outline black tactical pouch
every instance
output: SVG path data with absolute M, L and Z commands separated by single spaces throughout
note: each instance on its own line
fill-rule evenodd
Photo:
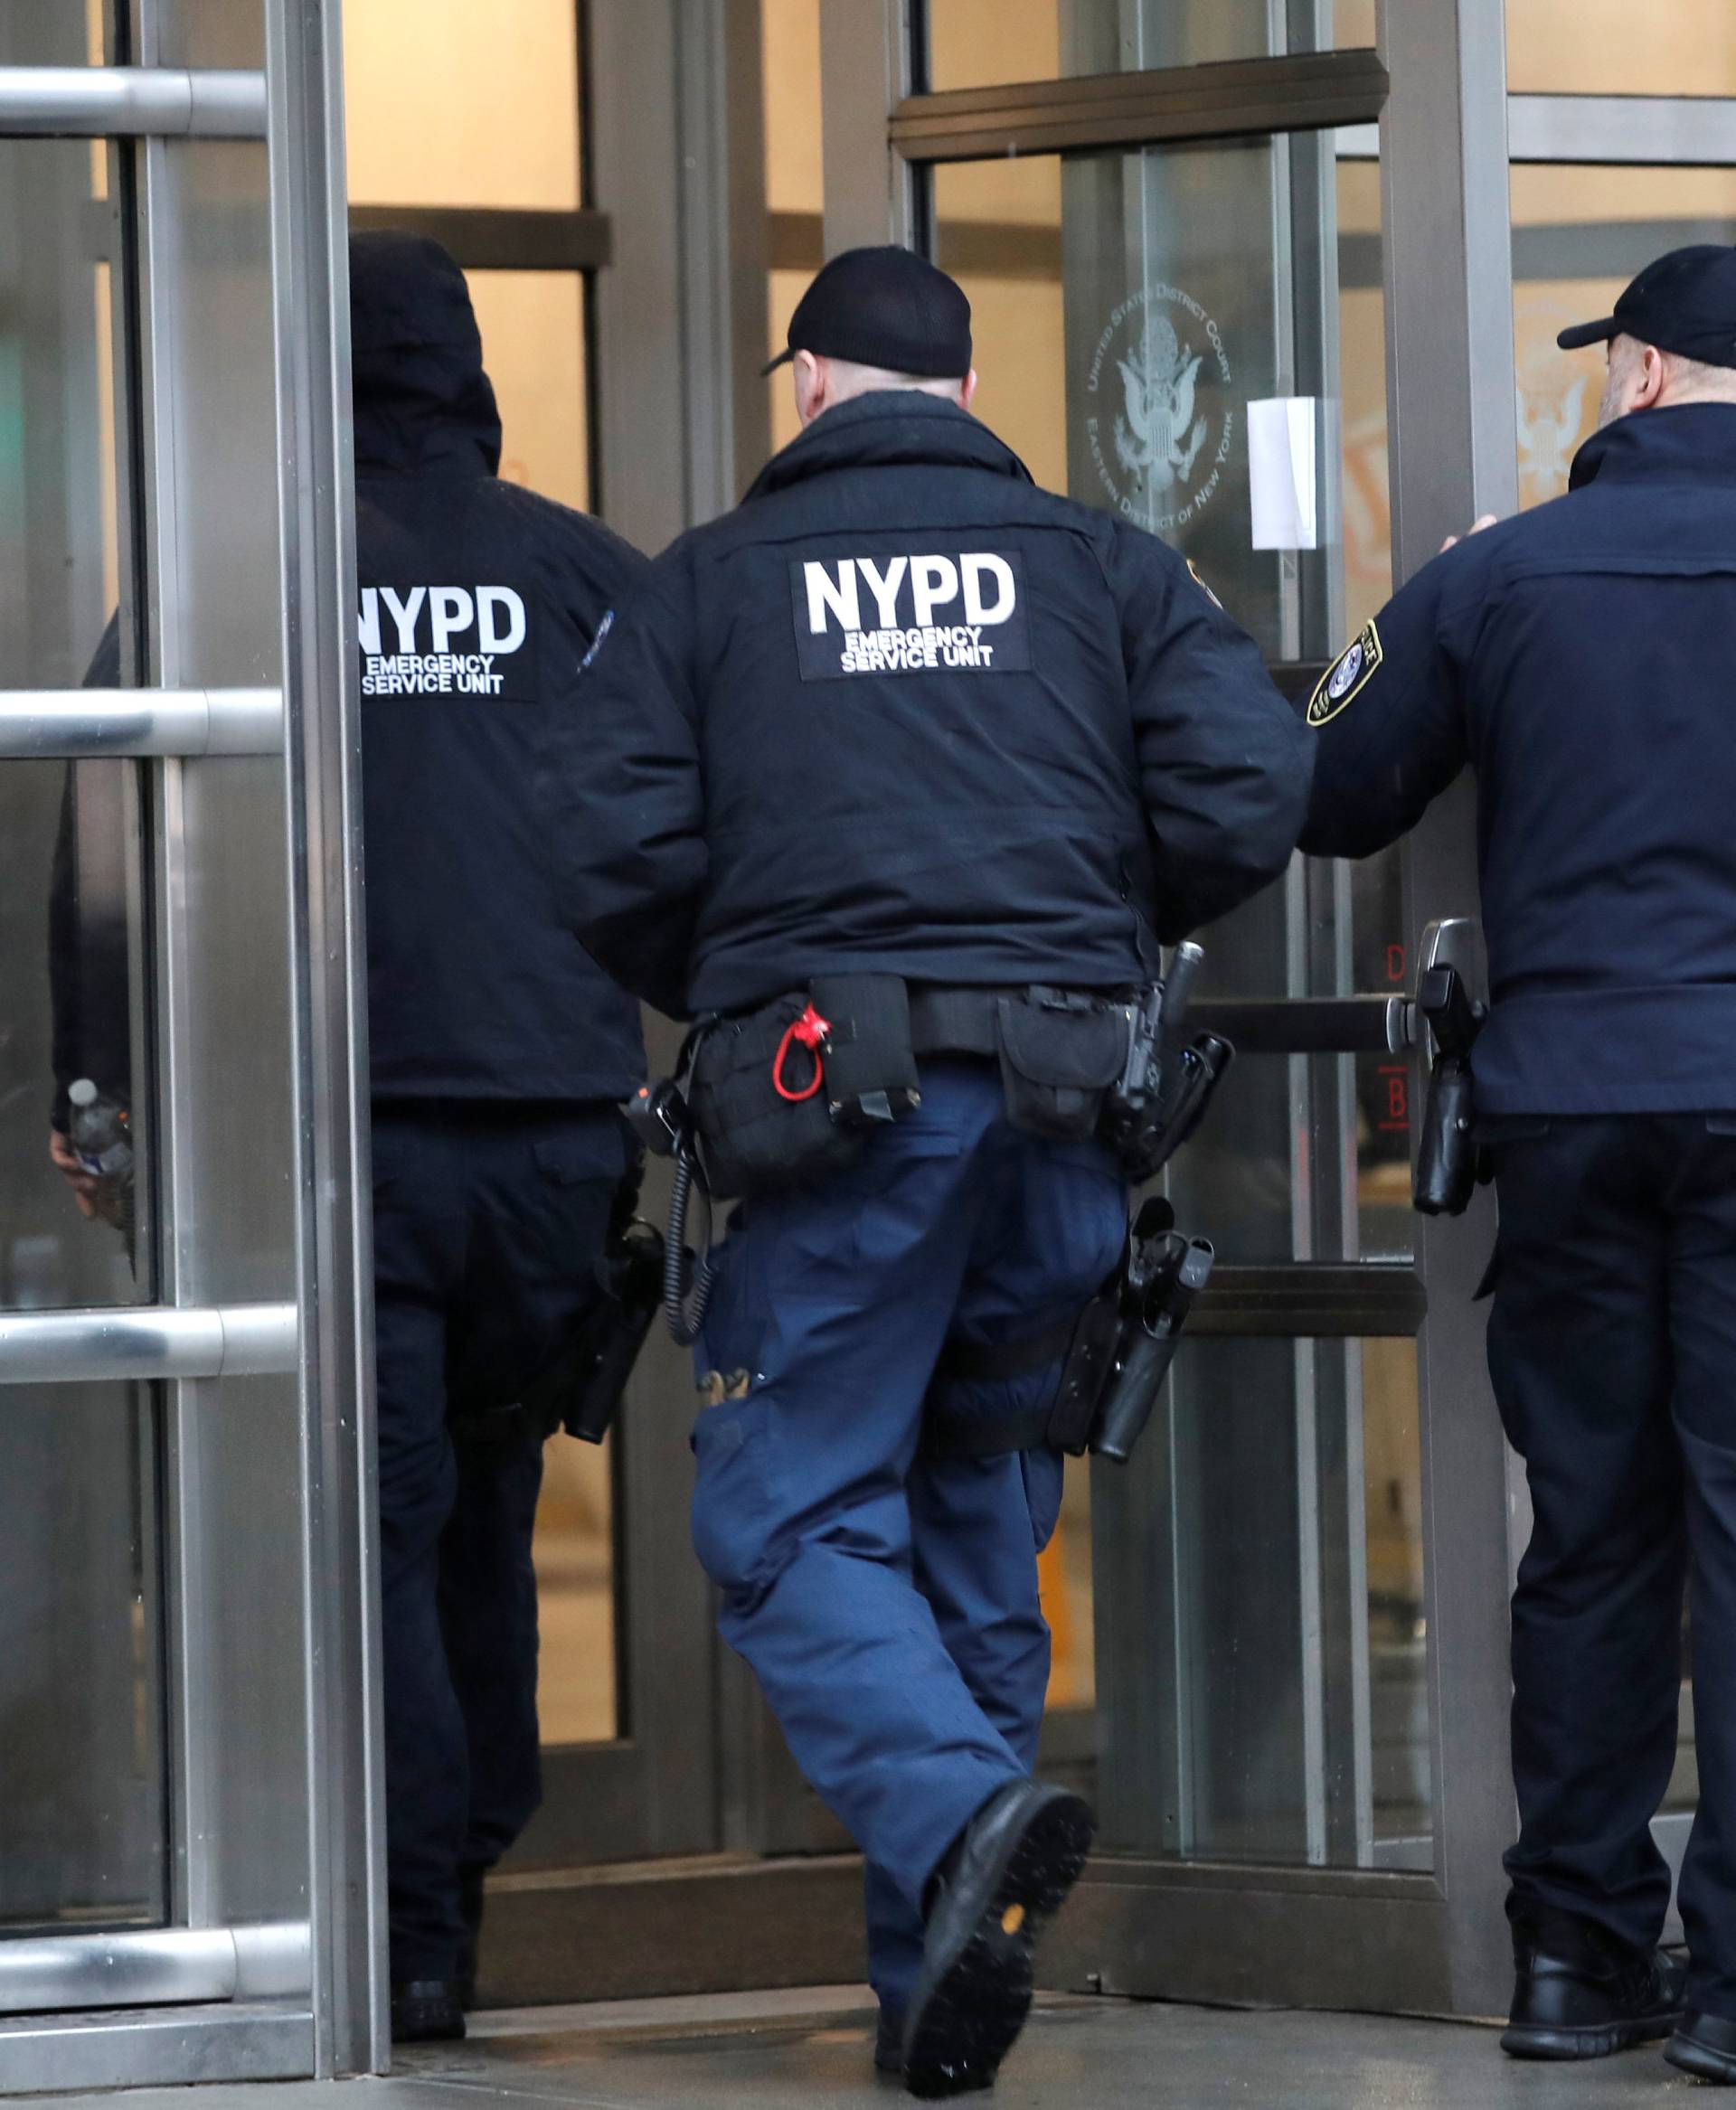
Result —
M 812 1006 L 826 1024 L 823 1052 L 826 1098 L 834 1120 L 845 1127 L 868 1130 L 898 1118 L 916 1104 L 920 1095 L 912 1038 L 908 985 L 901 977 L 881 975 L 835 975 L 816 977 L 812 985 Z
M 794 1098 L 787 1091 L 805 1088 L 820 1057 L 806 1046 L 789 1046 L 789 1031 L 809 1009 L 808 995 L 793 992 L 743 1017 L 710 1022 L 696 1041 L 687 1097 L 701 1139 L 706 1183 L 714 1198 L 770 1195 L 855 1163 L 865 1148 L 865 1131 L 835 1123 L 825 1088 Z M 790 1080 L 780 1093 L 779 1074 Z
M 1037 987 L 997 1000 L 998 1050 L 1007 1117 L 1013 1127 L 1058 1142 L 1083 1142 L 1097 1134 L 1107 1090 L 1121 1075 L 1127 1051 L 1127 1008 L 1080 993 Z

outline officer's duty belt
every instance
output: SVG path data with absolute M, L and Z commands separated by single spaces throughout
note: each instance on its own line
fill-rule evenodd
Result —
M 980 1458 L 1041 1447 L 1051 1441 L 1053 1405 L 1014 1414 L 960 1417 L 931 1403 L 924 1418 L 922 1450 L 929 1459 Z M 1052 1365 L 1067 1356 L 1080 1326 L 1079 1314 L 1073 1313 L 1039 1334 L 998 1343 L 976 1343 L 956 1339 L 947 1344 L 934 1375 L 939 1382 L 988 1383 L 1008 1380 Z
M 909 993 L 912 1048 L 917 1056 L 953 1053 L 995 1058 L 999 1052 L 998 1004 L 1003 997 L 1022 997 L 1024 990 L 989 987 L 948 987 L 911 984 Z

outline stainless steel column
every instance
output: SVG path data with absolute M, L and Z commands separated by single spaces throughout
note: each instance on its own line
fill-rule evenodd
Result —
M 1381 33 L 1392 90 L 1381 127 L 1386 253 L 1389 419 L 1395 577 L 1406 579 L 1482 511 L 1510 513 L 1517 504 L 1504 0 L 1382 0 Z M 1516 1828 L 1507 1757 L 1508 1459 L 1483 1363 L 1484 1307 L 1471 1299 L 1493 1239 L 1494 1206 L 1486 1192 L 1464 1219 L 1418 1220 L 1418 1258 L 1429 1285 L 1429 1315 L 1420 1336 L 1426 1612 L 1430 1652 L 1437 1879 L 1446 1895 L 1449 1984 L 1454 2009 L 1478 2015 L 1503 2011 L 1510 1990 L 1500 1854 Z M 1406 846 L 1407 923 L 1413 953 L 1426 917 L 1475 913 L 1475 787 L 1467 776 L 1439 804 Z

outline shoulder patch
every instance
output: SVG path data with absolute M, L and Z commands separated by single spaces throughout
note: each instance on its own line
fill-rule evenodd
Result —
M 1194 582 L 1220 612 L 1224 612 L 1222 602 L 1206 582 L 1191 559 L 1185 560 L 1188 571 Z
M 1324 725 L 1350 705 L 1382 664 L 1383 649 L 1375 620 L 1372 617 L 1359 635 L 1327 668 L 1310 698 L 1306 715 L 1307 724 L 1315 729 Z

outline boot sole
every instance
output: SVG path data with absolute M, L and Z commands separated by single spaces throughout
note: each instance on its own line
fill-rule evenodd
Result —
M 1524 2025 L 1510 2026 L 1500 2038 L 1501 2049 L 1511 2057 L 1520 2059 L 1555 2061 L 1590 2060 L 1608 2057 L 1670 2037 L 1681 2020 L 1680 2011 L 1667 2011 L 1609 2024 L 1546 2027 Z
M 1665 2048 L 1664 2058 L 1672 2065 L 1699 2079 L 1728 2086 L 1736 2086 L 1736 2059 L 1701 2045 L 1691 2038 L 1675 2035 Z
M 1076 1796 L 1061 1794 L 1037 1808 L 1024 1830 L 1007 1847 L 991 1897 L 968 1939 L 938 1976 L 931 1990 L 912 2010 L 904 2045 L 903 2078 L 909 2094 L 932 2100 L 988 2088 L 1024 2023 L 1033 1999 L 1033 1959 L 1037 1939 L 1060 1908 L 1084 1868 L 1096 1827 L 1089 1807 Z

